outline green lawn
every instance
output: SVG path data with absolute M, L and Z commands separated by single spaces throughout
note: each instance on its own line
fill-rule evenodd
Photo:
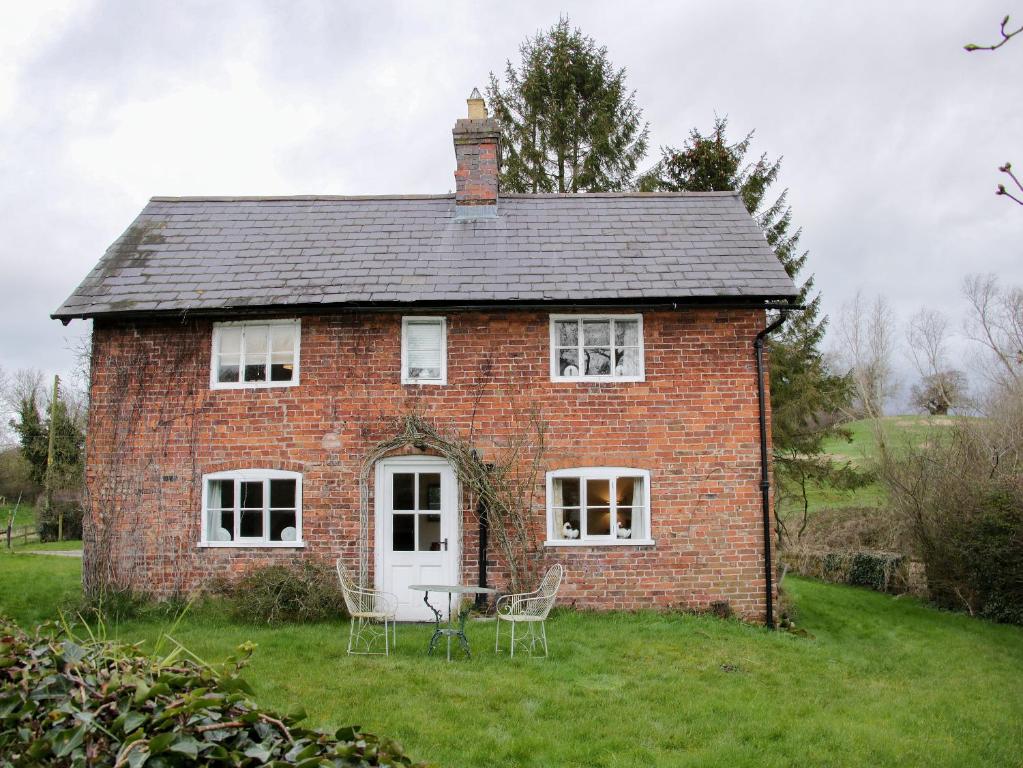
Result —
M 869 470 L 878 457 L 878 448 L 874 420 L 864 419 L 843 425 L 851 434 L 851 441 L 836 437 L 829 438 L 823 445 L 825 452 L 838 462 L 848 461 L 855 467 Z M 916 442 L 938 439 L 946 433 L 957 417 L 902 415 L 881 418 L 881 425 L 891 450 L 898 451 L 911 441 Z M 810 512 L 828 508 L 863 507 L 875 507 L 884 505 L 887 500 L 886 492 L 881 482 L 874 482 L 855 490 L 850 491 L 827 487 L 812 487 L 809 491 Z M 782 514 L 802 513 L 801 499 L 789 495 L 782 501 Z
M 18 505 L 12 502 L 10 503 L 0 504 L 0 528 L 6 530 L 11 510 L 17 507 L 13 523 L 14 528 L 35 525 L 35 510 L 33 506 L 24 502 Z
M 800 624 L 813 636 L 803 637 L 715 619 L 680 615 L 559 613 L 549 624 L 553 655 L 548 660 L 495 657 L 492 648 L 493 624 L 480 622 L 470 628 L 477 659 L 451 663 L 423 656 L 429 632 L 424 626 L 399 627 L 399 652 L 390 658 L 347 657 L 344 652 L 346 625 L 341 622 L 270 630 L 230 623 L 206 606 L 186 616 L 174 635 L 195 653 L 211 662 L 223 658 L 240 642 L 251 639 L 260 646 L 246 675 L 264 704 L 286 711 L 304 707 L 315 725 L 357 724 L 401 740 L 413 755 L 446 766 L 905 766 L 1020 766 L 1023 749 L 1023 630 L 932 610 L 912 600 L 790 578 L 784 582 L 798 604 Z M 78 592 L 79 560 L 14 554 L 0 559 L 0 610 L 25 623 L 39 621 Z M 170 622 L 134 622 L 110 628 L 123 639 L 153 641 Z

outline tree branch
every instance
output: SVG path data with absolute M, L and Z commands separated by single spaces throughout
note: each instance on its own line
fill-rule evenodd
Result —
M 999 42 L 989 45 L 979 45 L 971 43 L 964 46 L 964 50 L 968 52 L 972 52 L 980 50 L 991 51 L 996 50 L 1004 45 L 1015 36 L 1023 32 L 1023 26 L 1013 31 L 1006 31 L 1010 16 L 1006 15 L 1002 21 L 1000 27 L 1000 34 L 1002 38 Z

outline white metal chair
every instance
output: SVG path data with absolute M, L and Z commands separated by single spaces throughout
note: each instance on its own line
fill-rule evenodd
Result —
M 351 618 L 348 647 L 347 651 L 349 655 L 381 654 L 372 650 L 374 644 L 382 635 L 384 642 L 383 655 L 388 655 L 392 644 L 396 645 L 396 625 L 397 597 L 391 593 L 362 587 L 356 583 L 340 558 L 336 562 L 336 568 L 346 606 Z M 383 633 L 378 627 L 383 623 Z
M 528 637 L 522 642 L 528 642 L 531 655 L 538 643 L 543 647 L 545 658 L 548 653 L 545 622 L 555 602 L 563 578 L 564 570 L 561 564 L 555 564 L 549 568 L 543 577 L 538 588 L 532 592 L 506 595 L 499 598 L 496 603 L 496 625 L 495 652 L 500 652 L 500 629 L 502 621 L 510 622 L 511 628 L 510 656 L 514 656 L 516 640 L 516 626 L 523 623 L 528 629 Z

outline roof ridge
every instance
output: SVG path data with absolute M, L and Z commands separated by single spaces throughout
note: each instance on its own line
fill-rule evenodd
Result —
M 149 202 L 247 202 L 292 201 L 355 201 L 380 200 L 454 199 L 454 192 L 445 194 L 421 194 L 353 195 L 282 195 L 250 196 L 238 195 L 180 196 L 152 196 Z
M 149 202 L 292 202 L 407 200 L 421 200 L 454 199 L 454 193 L 444 194 L 392 194 L 370 195 L 210 195 L 188 196 L 152 196 Z M 736 191 L 665 191 L 647 192 L 625 191 L 624 192 L 570 193 L 504 193 L 501 197 L 513 199 L 561 199 L 572 200 L 622 198 L 648 199 L 653 198 L 714 197 L 736 197 L 740 194 Z

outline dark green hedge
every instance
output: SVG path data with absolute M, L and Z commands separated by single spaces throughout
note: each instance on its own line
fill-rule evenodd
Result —
M 902 593 L 908 590 L 908 560 L 903 554 L 888 552 L 862 551 L 827 551 L 823 552 L 803 551 L 794 551 L 783 554 L 782 558 L 796 573 L 830 582 L 867 587 L 881 592 Z
M 46 626 L 30 636 L 5 619 L 0 619 L 0 767 L 24 766 L 166 768 L 181 766 L 270 766 L 274 768 L 328 766 L 414 766 L 396 742 L 360 732 L 357 726 L 341 729 L 332 735 L 299 726 L 300 716 L 284 716 L 259 708 L 250 698 L 251 690 L 238 674 L 253 647 L 241 647 L 241 657 L 220 671 L 189 661 L 181 650 L 160 661 L 144 654 L 137 647 L 55 633 Z

